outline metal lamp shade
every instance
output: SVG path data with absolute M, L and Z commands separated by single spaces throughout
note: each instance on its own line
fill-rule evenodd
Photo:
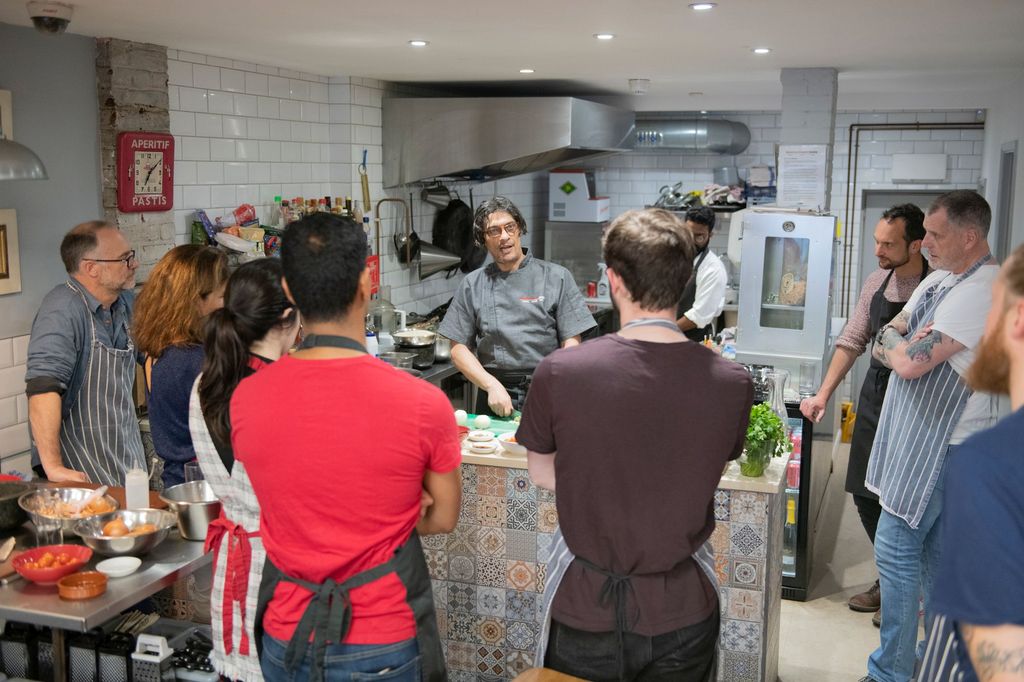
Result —
M 420 242 L 419 269 L 419 276 L 421 280 L 433 274 L 458 267 L 461 262 L 461 257 L 426 242 Z
M 25 146 L 14 141 L 0 138 L 0 180 L 36 180 L 47 179 L 48 175 L 44 165 L 37 155 Z

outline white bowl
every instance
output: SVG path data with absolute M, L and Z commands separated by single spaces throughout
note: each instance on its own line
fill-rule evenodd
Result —
M 108 559 L 100 562 L 96 565 L 96 569 L 110 578 L 118 578 L 127 576 L 135 572 L 141 566 L 141 558 L 126 556 Z
M 498 441 L 507 453 L 514 456 L 525 457 L 527 454 L 527 449 L 523 446 L 515 442 L 511 442 L 511 440 L 515 435 L 515 431 L 498 436 Z
M 472 442 L 470 445 L 470 451 L 474 454 L 493 454 L 498 450 L 498 446 L 493 440 L 486 442 Z

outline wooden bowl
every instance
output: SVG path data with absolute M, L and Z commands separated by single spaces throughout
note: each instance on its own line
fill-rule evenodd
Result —
M 108 579 L 106 575 L 97 571 L 87 571 L 66 576 L 58 582 L 58 591 L 60 598 L 68 600 L 82 600 L 96 597 L 106 592 Z

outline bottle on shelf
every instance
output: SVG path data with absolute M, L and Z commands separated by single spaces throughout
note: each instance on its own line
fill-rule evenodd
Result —
M 794 575 L 795 571 L 797 543 L 797 531 L 796 508 L 797 501 L 795 496 L 787 494 L 786 505 L 786 521 L 783 532 L 782 563 L 783 574 Z

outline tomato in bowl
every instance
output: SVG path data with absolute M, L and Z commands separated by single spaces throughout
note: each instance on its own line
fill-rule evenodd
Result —
M 12 563 L 13 568 L 23 577 L 38 584 L 47 585 L 54 585 L 62 578 L 83 568 L 92 556 L 93 552 L 90 548 L 78 545 L 68 545 L 49 545 L 25 551 L 15 557 Z

